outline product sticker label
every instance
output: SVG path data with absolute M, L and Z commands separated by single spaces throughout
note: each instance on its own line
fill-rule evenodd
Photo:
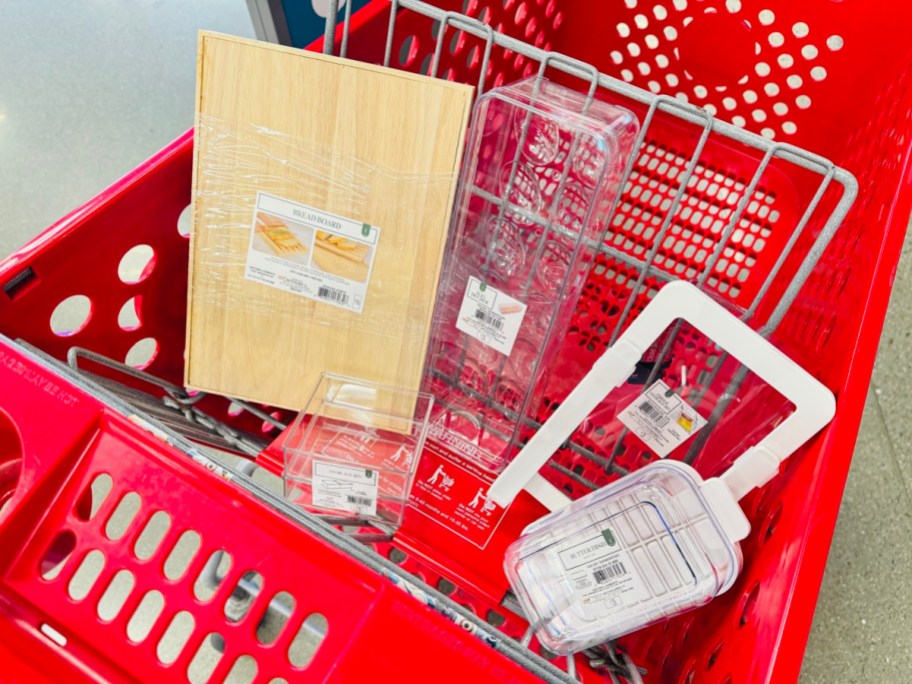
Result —
M 259 191 L 253 215 L 245 272 L 245 278 L 357 313 L 362 313 L 380 235 L 379 228 Z
M 353 512 L 357 514 L 375 516 L 377 509 L 378 487 L 378 471 L 370 469 L 351 467 L 317 461 L 313 461 L 312 489 L 314 506 Z
M 452 453 L 447 447 L 428 438 L 410 496 L 410 504 L 416 511 L 448 529 L 479 548 L 485 548 L 505 515 L 506 510 L 488 501 L 486 495 L 493 478 L 490 473 Z
M 661 458 L 665 458 L 677 447 L 702 428 L 707 420 L 662 381 L 657 381 L 620 413 L 619 420 Z
M 486 284 L 474 277 L 469 277 L 456 324 L 456 328 L 477 339 L 486 345 L 508 356 L 511 352 L 516 339 L 527 308 L 525 304 Z
M 333 460 L 346 461 L 365 467 L 384 471 L 380 486 L 384 496 L 401 499 L 405 497 L 408 480 L 408 472 L 414 456 L 414 449 L 409 445 L 367 434 L 355 432 L 350 433 L 339 431 L 333 433 L 321 450 L 322 454 Z
M 575 594 L 581 603 L 586 616 L 591 619 L 607 616 L 618 609 L 633 606 L 649 598 L 650 594 L 621 540 L 610 527 L 604 527 L 587 539 L 564 546 L 558 555 L 563 572 L 571 584 Z

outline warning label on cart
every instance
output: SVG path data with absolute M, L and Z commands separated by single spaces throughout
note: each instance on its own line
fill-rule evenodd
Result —
M 329 463 L 314 461 L 312 481 L 313 505 L 317 507 L 353 512 L 357 514 L 375 516 L 377 509 L 378 487 L 378 471 L 369 469 L 350 467 Z
M 260 192 L 254 209 L 245 270 L 245 278 L 356 313 L 362 313 L 380 234 L 380 228 L 339 216 L 302 204 Z
M 452 531 L 462 538 L 480 548 L 485 548 L 504 516 L 506 510 L 487 500 L 486 493 L 494 478 L 491 474 L 476 465 L 453 454 L 444 446 L 429 439 L 426 443 L 410 497 L 410 503 L 418 512 Z
M 527 308 L 525 304 L 487 285 L 475 277 L 469 277 L 456 324 L 456 328 L 477 339 L 486 345 L 508 356 L 512 350 Z
M 688 439 L 706 424 L 707 420 L 662 381 L 657 381 L 619 414 L 619 420 L 648 446 L 659 458 L 665 458 L 678 446 Z

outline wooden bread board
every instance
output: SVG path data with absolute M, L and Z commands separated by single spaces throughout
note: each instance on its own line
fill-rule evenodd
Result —
M 327 371 L 411 390 L 419 389 L 473 91 L 467 86 L 266 43 L 202 32 L 199 50 L 193 216 L 185 380 L 188 387 L 297 410 L 304 406 L 321 373 Z M 245 262 L 251 257 L 258 191 L 380 229 L 371 267 L 306 240 L 308 226 L 291 226 L 313 250 L 300 258 L 331 274 L 367 282 L 361 314 L 245 278 Z

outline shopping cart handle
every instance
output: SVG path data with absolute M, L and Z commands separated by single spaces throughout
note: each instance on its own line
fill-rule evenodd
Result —
M 671 324 L 681 319 L 692 325 L 792 403 L 796 410 L 761 441 L 738 458 L 723 478 L 737 500 L 755 487 L 762 486 L 776 474 L 780 463 L 829 422 L 835 413 L 835 398 L 829 390 L 765 339 L 694 286 L 681 280 L 664 286 L 615 343 L 598 359 L 589 372 L 488 489 L 488 498 L 505 507 L 527 486 L 551 456 L 572 434 L 577 427 L 611 391 L 626 381 L 643 355 Z M 543 489 L 536 485 L 528 490 L 546 505 L 557 505 L 554 497 L 541 498 L 538 494 Z

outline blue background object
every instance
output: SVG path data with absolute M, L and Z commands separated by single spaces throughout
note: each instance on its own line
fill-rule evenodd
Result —
M 303 48 L 324 34 L 325 20 L 315 12 L 311 0 L 282 0 L 282 5 L 293 46 Z M 352 0 L 352 14 L 367 5 L 371 0 Z M 339 12 L 340 29 L 344 14 L 344 5 Z

